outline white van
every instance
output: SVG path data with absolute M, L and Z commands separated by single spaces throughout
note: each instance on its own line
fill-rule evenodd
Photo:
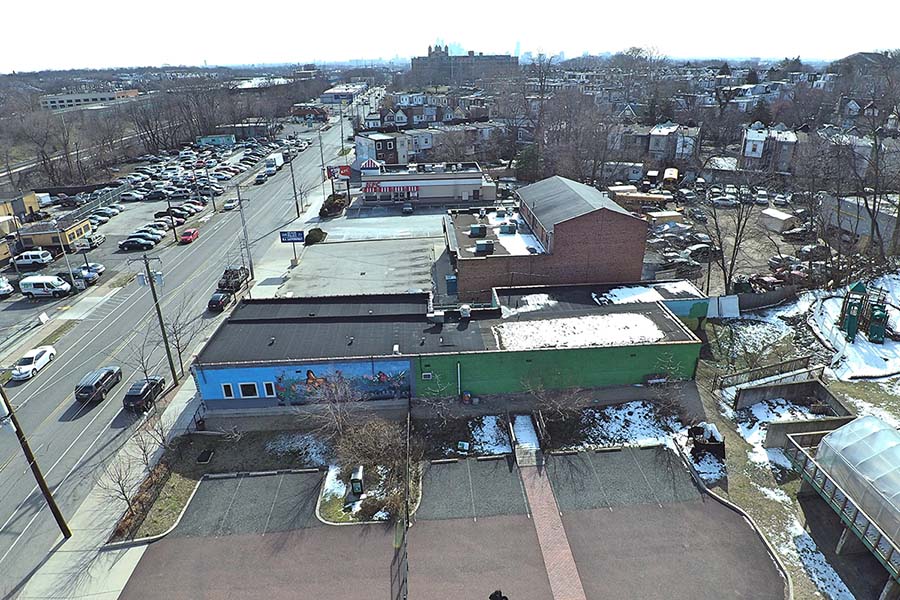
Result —
M 71 290 L 71 286 L 59 277 L 38 275 L 26 277 L 20 280 L 19 284 L 20 290 L 24 296 L 28 298 L 41 297 L 49 297 L 60 298 L 69 294 Z
M 53 262 L 53 257 L 51 253 L 45 250 L 39 249 L 23 252 L 22 254 L 15 256 L 12 260 L 16 266 L 22 267 L 33 266 L 39 266 L 49 264 Z

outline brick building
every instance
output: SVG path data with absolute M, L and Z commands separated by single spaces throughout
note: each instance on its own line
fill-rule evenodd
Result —
M 516 75 L 519 71 L 518 58 L 510 55 L 487 55 L 470 51 L 465 55 L 450 55 L 448 46 L 428 47 L 428 56 L 420 57 L 412 57 L 410 77 L 413 82 L 425 84 L 444 84 L 457 83 L 475 80 Z
M 555 176 L 519 189 L 520 209 L 501 209 L 482 213 L 477 210 L 451 211 L 444 224 L 445 236 L 451 261 L 455 269 L 457 292 L 460 301 L 488 301 L 492 287 L 586 283 L 618 283 L 640 281 L 648 224 L 611 201 L 604 192 L 559 176 Z

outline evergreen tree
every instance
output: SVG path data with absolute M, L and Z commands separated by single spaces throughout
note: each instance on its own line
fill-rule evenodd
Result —
M 747 74 L 746 81 L 747 84 L 759 84 L 759 78 L 758 74 L 755 69 L 750 69 Z
M 718 72 L 719 75 L 725 75 L 729 76 L 732 74 L 731 69 L 727 62 L 724 62 L 721 66 Z

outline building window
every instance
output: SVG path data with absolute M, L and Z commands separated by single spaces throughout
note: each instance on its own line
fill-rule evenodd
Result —
M 382 148 L 382 142 L 376 142 L 376 150 L 381 150 Z
M 231 384 L 227 383 L 222 385 L 222 392 L 223 398 L 228 399 L 234 398 L 233 388 Z
M 276 397 L 275 391 L 274 384 L 273 382 L 264 382 L 264 391 L 266 397 Z
M 258 389 L 256 383 L 240 383 L 239 386 L 240 394 L 242 398 L 254 398 L 258 397 Z
M 392 142 L 387 142 L 387 148 L 388 150 L 392 150 L 394 147 L 394 143 Z

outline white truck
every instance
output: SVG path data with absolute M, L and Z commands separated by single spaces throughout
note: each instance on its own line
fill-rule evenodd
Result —
M 282 153 L 278 152 L 269 155 L 266 160 L 265 164 L 266 168 L 275 168 L 276 170 L 280 170 L 284 163 L 284 159 Z

